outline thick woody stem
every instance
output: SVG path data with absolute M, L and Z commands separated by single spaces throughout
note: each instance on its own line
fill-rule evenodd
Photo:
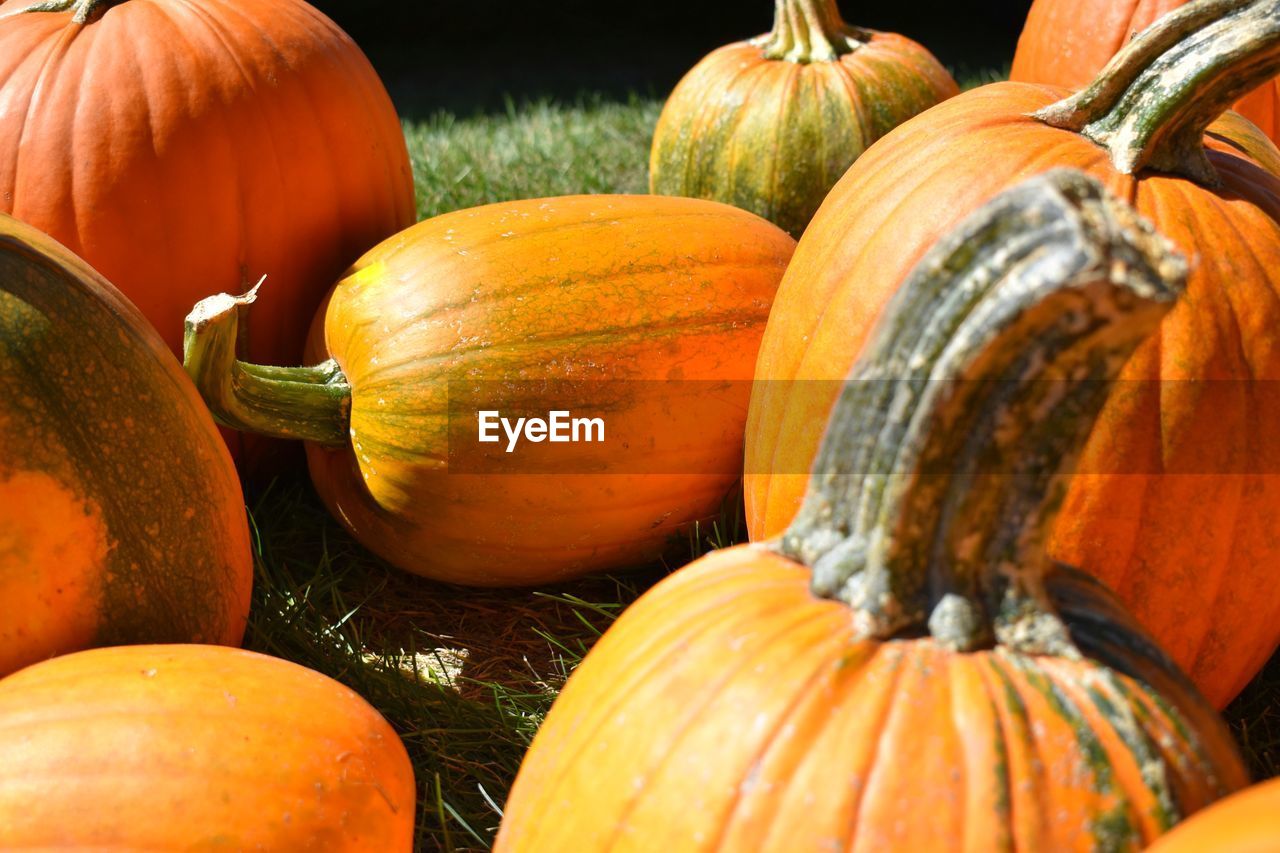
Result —
M 72 22 L 78 24 L 85 24 L 98 13 L 114 3 L 121 2 L 121 0 L 43 0 L 0 17 L 7 17 L 11 14 L 22 14 L 34 12 L 74 12 Z
M 762 47 L 766 58 L 799 63 L 824 62 L 832 61 L 859 48 L 871 38 L 870 33 L 848 25 L 842 20 L 835 0 L 775 0 L 776 7 L 773 31 L 754 42 Z
M 1029 181 L 992 201 L 929 252 L 890 302 L 835 406 L 800 514 L 774 547 L 813 568 L 814 593 L 849 604 L 860 636 L 880 638 L 928 631 L 940 642 L 962 651 L 997 642 L 1030 653 L 1072 654 L 1071 640 L 1043 590 L 1045 539 L 1065 488 L 1065 478 L 1124 362 L 1169 310 L 1186 277 L 1185 263 L 1131 209 L 1107 195 L 1097 182 L 1078 173 L 1059 170 Z
M 1127 175 L 1146 169 L 1181 175 L 1211 187 L 1220 182 L 1202 141 L 1206 128 L 1243 95 L 1280 73 L 1280 0 L 1196 0 L 1158 20 L 1111 60 L 1091 85 L 1075 95 L 1037 112 L 1034 117 L 1055 127 L 1077 131 L 1107 149 L 1116 168 Z

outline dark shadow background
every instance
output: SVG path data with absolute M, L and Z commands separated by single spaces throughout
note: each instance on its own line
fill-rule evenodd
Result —
M 590 90 L 621 98 L 630 93 L 664 97 L 683 73 L 714 47 L 768 31 L 772 23 L 773 3 L 768 0 L 649 0 L 645 2 L 566 0 L 310 0 L 356 38 L 382 76 L 403 116 L 417 118 L 444 108 L 462 114 L 503 109 L 507 96 L 519 101 L 547 97 L 566 99 Z M 973 0 L 946 5 L 899 0 L 841 0 L 842 15 L 851 24 L 901 33 L 924 44 L 959 77 L 1008 68 L 1030 0 Z

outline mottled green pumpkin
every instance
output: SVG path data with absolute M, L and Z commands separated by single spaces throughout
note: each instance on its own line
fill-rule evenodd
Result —
M 766 36 L 721 47 L 700 61 L 675 88 L 658 121 L 651 152 L 650 187 L 653 193 L 718 200 L 755 212 L 798 237 L 835 183 L 866 148 L 899 124 L 959 92 L 953 78 L 924 47 L 902 36 L 848 26 L 841 20 L 835 0 L 778 0 L 774 28 Z
M 211 418 L 177 360 L 134 306 L 90 267 L 43 233 L 0 213 L 0 676 L 48 657 L 94 646 L 151 642 L 240 643 L 245 627 L 253 574 L 245 508 L 233 464 Z

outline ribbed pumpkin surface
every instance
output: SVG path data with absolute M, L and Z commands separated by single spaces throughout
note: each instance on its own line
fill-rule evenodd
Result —
M 1250 391 L 1243 381 L 1214 384 L 1203 380 L 1280 379 L 1280 181 L 1224 141 L 1207 137 L 1223 186 L 1213 189 L 1153 172 L 1118 174 L 1103 149 L 1077 134 L 1048 127 L 1027 116 L 1066 94 L 1050 87 L 1001 82 L 962 94 L 900 127 L 867 152 L 842 179 L 803 238 L 781 288 L 761 349 L 757 380 L 839 380 L 847 375 L 876 316 L 905 274 L 945 231 L 1000 191 L 1030 176 L 1061 165 L 1084 170 L 1133 205 L 1194 262 L 1186 296 L 1129 363 L 1121 379 L 1133 393 L 1116 394 L 1104 410 L 1081 463 L 1081 471 L 1126 473 L 1076 476 L 1057 525 L 1053 556 L 1105 580 L 1218 707 L 1230 701 L 1276 647 L 1280 596 L 1259 596 L 1280 553 L 1280 445 L 1270 424 L 1280 417 L 1280 397 Z M 748 423 L 746 501 L 753 540 L 780 533 L 800 503 L 809 467 L 840 383 L 828 382 L 758 382 Z M 1255 132 L 1245 148 L 1266 144 Z
M 477 584 L 532 584 L 655 559 L 686 522 L 712 516 L 741 472 L 742 432 L 758 344 L 776 287 L 795 245 L 785 233 L 757 217 L 725 205 L 688 199 L 635 196 L 585 196 L 504 203 L 448 214 L 418 224 L 366 254 L 332 292 L 322 326 L 313 335 L 311 361 L 334 356 L 351 386 L 350 449 L 307 445 L 313 480 L 329 507 L 371 548 L 403 568 L 446 580 Z M 545 403 L 545 412 L 564 405 L 552 390 L 539 400 L 533 381 L 578 380 L 601 405 L 611 444 L 525 445 L 528 460 L 563 463 L 536 473 L 492 474 L 449 470 L 449 380 L 484 382 L 491 410 Z M 710 393 L 723 402 L 710 410 L 695 404 Z M 475 411 L 453 413 L 475 424 Z
M 50 656 L 100 644 L 195 641 L 238 645 L 244 632 L 253 575 L 244 502 L 232 463 L 208 413 L 186 375 L 136 309 L 86 265 L 44 235 L 0 213 L 0 603 L 0 675 Z
M 363 851 L 386 853 L 411 850 L 415 811 L 414 774 L 403 746 L 391 726 L 356 693 L 320 674 L 282 660 L 240 650 L 186 645 L 95 650 L 46 661 L 0 681 L 0 846 L 5 849 Z
M 1117 51 L 1135 35 L 1169 12 L 1184 5 L 1188 0 L 1034 0 L 1018 43 L 1009 79 L 1021 82 L 1038 83 L 1077 89 L 1086 86 Z M 1235 108 L 1259 127 L 1273 140 L 1280 140 L 1280 83 L 1271 81 L 1239 100 Z
M 870 33 L 870 41 L 834 60 L 802 63 L 767 59 L 759 45 L 741 41 L 716 50 L 694 67 L 673 91 L 657 124 L 651 157 L 651 189 L 657 193 L 715 199 L 758 213 L 798 237 L 838 178 L 867 147 L 897 125 L 959 91 L 949 74 L 923 46 L 893 33 Z
M 1245 780 L 1223 725 L 1175 676 L 1144 660 L 1129 676 L 1094 664 L 992 651 L 956 655 L 927 639 L 856 643 L 848 607 L 809 594 L 809 571 L 756 545 L 716 552 L 666 580 L 626 611 L 572 676 L 539 732 L 507 803 L 498 850 L 1059 850 L 1134 849 Z M 1087 655 L 1124 660 L 1123 631 L 1100 615 L 1096 597 L 1083 605 L 1075 637 Z M 1089 624 L 1110 624 L 1094 635 Z
M 180 358 L 184 316 L 198 298 L 221 291 L 242 293 L 263 274 L 268 276 L 248 340 L 248 355 L 267 364 L 293 361 L 300 355 L 311 314 L 336 276 L 368 247 L 414 221 L 413 186 L 403 135 L 390 100 L 364 54 L 331 21 L 302 0 L 122 0 L 83 26 L 71 23 L 71 13 L 32 13 L 0 20 L 0 208 L 50 234 L 112 281 L 136 304 Z M 32 5 L 27 0 L 8 0 L 0 8 L 4 14 Z

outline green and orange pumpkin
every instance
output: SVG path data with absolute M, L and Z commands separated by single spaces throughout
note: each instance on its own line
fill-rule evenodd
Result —
M 328 507 L 367 547 L 405 570 L 456 583 L 483 585 L 534 584 L 656 560 L 689 522 L 714 516 L 741 474 L 743 429 L 759 338 L 795 241 L 755 215 L 722 204 L 682 198 L 601 195 L 515 201 L 454 212 L 418 224 L 370 251 L 339 281 L 316 320 L 311 347 L 314 368 L 273 368 L 237 361 L 236 338 L 252 298 L 212 297 L 188 318 L 187 368 L 222 424 L 281 437 L 306 439 L 312 480 Z M 566 405 L 567 384 L 605 420 L 604 443 L 534 444 L 510 457 L 496 444 L 490 466 L 476 444 L 478 411 L 543 415 Z
M 1073 167 L 1094 175 L 1118 196 L 1129 200 L 1193 261 L 1187 296 L 1134 355 L 1100 418 L 1064 502 L 1050 550 L 1057 559 L 1084 567 L 1109 585 L 1217 706 L 1224 706 L 1263 665 L 1280 640 L 1280 595 L 1271 594 L 1271 568 L 1280 558 L 1280 436 L 1280 397 L 1270 391 L 1280 372 L 1280 179 L 1247 152 L 1275 151 L 1261 134 L 1241 121 L 1213 122 L 1241 94 L 1280 70 L 1280 5 L 1274 0 L 1211 0 L 1186 5 L 1135 41 L 1093 85 L 1065 101 L 1065 90 L 1005 81 L 969 91 L 901 126 L 870 149 L 841 180 L 802 239 L 782 285 L 762 345 L 747 432 L 746 506 L 753 540 L 781 534 L 799 506 L 809 468 L 840 384 L 905 273 L 954 223 L 1009 186 L 1053 167 Z
M 238 645 L 245 629 L 253 572 L 246 512 L 235 470 L 210 415 L 187 376 L 148 323 L 124 297 L 84 263 L 42 233 L 0 213 L 0 676 L 47 657 L 97 645 L 151 642 L 199 642 Z
M 835 409 L 801 514 L 781 538 L 714 552 L 663 581 L 623 613 L 569 679 L 532 744 L 505 807 L 497 850 L 1134 850 L 1247 780 L 1223 721 L 1099 583 L 1048 560 L 1043 542 L 1060 494 L 1060 480 L 1125 359 L 1167 312 L 1186 267 L 1162 239 L 1087 178 L 1059 172 L 1011 190 L 969 220 L 925 257 L 881 318 Z
M 411 850 L 416 813 L 413 769 L 398 735 L 376 710 L 349 689 L 316 672 L 282 660 L 242 650 L 196 645 L 146 645 L 81 652 L 44 662 L 0 680 L 0 848 L 7 850 L 247 850 L 404 853 Z
M 777 0 L 774 27 L 766 36 L 721 47 L 704 58 L 680 81 L 666 103 L 655 130 L 650 163 L 650 188 L 655 193 L 703 198 L 725 202 L 759 214 L 798 237 L 843 171 L 874 141 L 904 121 L 959 91 L 952 77 L 924 47 L 900 35 L 848 26 L 840 17 L 836 0 Z

